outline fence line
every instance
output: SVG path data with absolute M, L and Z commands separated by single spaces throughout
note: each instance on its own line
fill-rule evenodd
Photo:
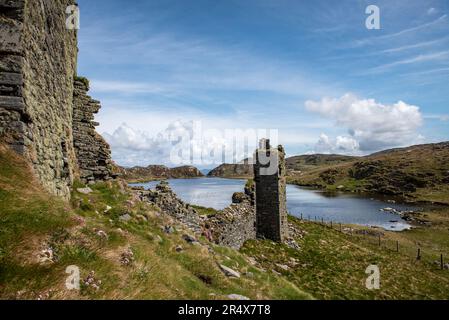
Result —
M 435 252 L 427 253 L 419 246 L 414 249 L 404 246 L 400 246 L 400 242 L 397 240 L 382 239 L 382 233 L 378 231 L 367 232 L 370 230 L 362 229 L 358 230 L 351 227 L 344 228 L 342 223 L 337 224 L 331 220 L 327 224 L 323 217 L 320 222 L 316 215 L 312 221 L 310 215 L 308 215 L 308 220 L 304 219 L 302 213 L 300 221 L 307 221 L 331 229 L 358 240 L 367 242 L 372 245 L 379 247 L 382 250 L 388 250 L 392 252 L 400 253 L 416 261 L 420 261 L 432 264 L 443 270 L 448 267 L 445 264 L 445 257 L 449 256 L 447 253 L 440 253 L 439 255 Z M 339 227 L 334 228 L 335 224 Z M 447 264 L 449 266 L 449 260 Z

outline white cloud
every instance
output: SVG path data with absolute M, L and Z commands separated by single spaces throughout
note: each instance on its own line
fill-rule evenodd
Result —
M 419 48 L 436 45 L 445 42 L 449 39 L 449 37 L 444 37 L 439 39 L 428 41 L 416 43 L 409 45 L 402 46 L 388 49 L 382 51 L 382 53 L 395 53 L 409 50 L 410 49 L 414 49 Z
M 362 74 L 374 74 L 381 73 L 387 71 L 392 68 L 403 65 L 408 65 L 417 63 L 421 63 L 431 61 L 435 61 L 448 60 L 449 56 L 449 49 L 448 51 L 444 51 L 427 54 L 422 54 L 414 57 L 401 60 L 386 64 L 370 69 Z
M 210 129 L 203 128 L 201 122 L 191 121 L 186 122 L 176 121 L 169 124 L 167 128 L 156 135 L 152 136 L 147 132 L 135 129 L 124 123 L 117 128 L 112 134 L 102 133 L 112 148 L 114 160 L 120 165 L 128 167 L 137 165 L 142 166 L 153 164 L 161 164 L 169 166 L 194 165 L 201 168 L 214 167 L 223 163 L 237 163 L 243 159 L 251 157 L 260 139 L 264 137 L 270 138 L 275 146 L 278 142 L 278 135 L 276 131 L 271 131 L 251 129 L 247 130 L 238 130 L 230 129 L 226 130 Z
M 419 140 L 418 128 L 422 125 L 423 117 L 420 111 L 419 107 L 407 104 L 401 101 L 391 105 L 385 105 L 377 102 L 373 99 L 359 99 L 354 95 L 349 93 L 337 99 L 324 98 L 320 101 L 307 101 L 305 104 L 307 110 L 317 113 L 324 117 L 334 120 L 337 126 L 344 128 L 348 131 L 348 136 L 338 136 L 335 141 L 331 141 L 326 135 L 322 135 L 317 145 L 318 149 L 326 149 L 331 151 L 340 150 L 347 153 L 355 152 L 359 150 L 362 152 L 370 152 L 390 147 L 401 146 L 414 143 Z
M 336 139 L 332 139 L 326 134 L 322 133 L 319 138 L 318 142 L 316 144 L 314 149 L 314 153 L 329 154 L 337 153 L 342 154 L 340 153 L 347 154 L 353 154 L 358 153 L 359 147 L 359 142 L 352 137 L 348 136 L 337 136 Z

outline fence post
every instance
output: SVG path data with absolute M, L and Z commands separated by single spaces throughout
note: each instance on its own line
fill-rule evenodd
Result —
M 399 241 L 397 241 L 396 244 L 396 251 L 399 252 Z
M 302 222 L 303 218 L 303 214 L 301 212 L 301 219 L 300 219 Z
M 379 242 L 379 246 L 381 246 L 381 235 L 379 234 L 378 238 Z
M 441 270 L 444 270 L 444 262 L 443 255 L 442 253 L 440 258 L 442 259 L 440 259 L 441 263 Z
M 333 229 L 333 222 L 331 220 L 331 229 Z
M 421 260 L 421 250 L 419 247 L 418 250 L 417 260 Z
M 338 224 L 340 225 L 340 232 L 342 232 L 342 223 Z
M 321 224 L 324 225 L 324 218 L 321 218 Z

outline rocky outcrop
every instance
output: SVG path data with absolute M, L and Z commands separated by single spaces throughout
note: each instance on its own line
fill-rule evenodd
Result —
M 173 179 L 188 178 L 196 178 L 205 176 L 197 168 L 190 166 L 186 166 L 174 168 L 169 168 L 165 166 L 161 165 L 151 165 L 147 167 L 122 168 L 123 178 L 129 181 L 137 181 L 142 182 L 155 180 L 162 179 L 168 179 L 175 178 Z
M 85 183 L 92 183 L 98 181 L 103 181 L 111 179 L 116 176 L 112 173 L 113 169 L 113 164 L 111 158 L 111 151 L 108 143 L 94 130 L 98 123 L 94 122 L 94 115 L 101 109 L 100 102 L 92 99 L 87 93 L 89 89 L 87 81 L 80 79 L 76 79 L 74 83 L 74 97 L 73 126 L 73 135 L 75 151 L 79 170 L 80 179 Z
M 170 169 L 170 177 L 173 178 L 193 178 L 202 177 L 204 176 L 200 170 L 195 167 L 191 166 L 181 166 L 183 167 L 179 167 Z
M 253 167 L 247 159 L 243 163 L 235 164 L 223 164 L 212 170 L 208 174 L 209 177 L 233 178 L 253 178 Z
M 103 179 L 109 177 L 106 169 L 109 161 L 109 148 L 99 136 L 94 133 L 91 119 L 95 109 L 93 100 L 80 102 L 83 90 L 74 85 L 78 51 L 76 30 L 66 29 L 66 7 L 75 4 L 74 0 L 35 1 L 31 0 L 0 0 L 0 138 L 9 144 L 9 146 L 28 160 L 42 186 L 51 193 L 68 198 L 70 194 L 70 186 L 82 175 L 83 180 Z M 88 139 L 81 143 L 92 143 L 91 150 L 85 146 L 80 146 L 81 139 Z

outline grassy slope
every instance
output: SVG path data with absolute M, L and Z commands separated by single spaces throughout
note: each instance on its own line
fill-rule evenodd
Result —
M 331 191 L 339 188 L 346 191 L 367 192 L 393 194 L 407 197 L 409 200 L 438 202 L 449 204 L 449 164 L 447 160 L 449 156 L 449 143 L 441 144 L 414 146 L 409 148 L 392 150 L 357 159 L 353 161 L 340 163 L 331 165 L 321 164 L 307 171 L 289 176 L 289 182 L 300 185 L 324 188 Z
M 242 250 L 246 254 L 255 258 L 260 262 L 260 266 L 268 270 L 273 269 L 285 276 L 289 280 L 309 292 L 313 293 L 317 299 L 447 299 L 449 295 L 449 271 L 440 269 L 432 262 L 437 259 L 439 251 L 428 248 L 424 249 L 425 254 L 422 261 L 416 261 L 410 254 L 409 250 L 416 250 L 413 241 L 415 234 L 406 234 L 388 233 L 382 239 L 382 246 L 380 250 L 375 237 L 370 241 L 360 236 L 345 234 L 317 224 L 291 220 L 307 233 L 298 243 L 302 248 L 300 252 L 293 250 L 284 245 L 274 244 L 270 242 L 262 243 L 258 241 L 247 242 Z M 379 266 L 381 275 L 381 290 L 366 290 L 365 283 L 367 276 L 365 272 L 366 268 L 373 264 Z M 400 240 L 400 253 L 395 253 L 395 246 L 393 240 Z M 448 251 L 447 236 L 445 242 L 437 243 L 445 247 L 447 255 Z M 286 265 L 291 267 L 288 271 L 283 270 L 279 265 Z M 293 265 L 292 258 L 297 260 Z M 388 249 L 384 248 L 387 243 Z
M 242 254 L 233 250 L 211 245 L 201 238 L 202 245 L 189 245 L 182 238 L 184 231 L 178 227 L 176 233 L 168 235 L 161 231 L 161 226 L 176 224 L 159 214 L 156 208 L 138 202 L 134 203 L 130 195 L 118 184 L 97 184 L 91 188 L 95 191 L 89 195 L 74 193 L 71 205 L 59 199 L 48 195 L 41 190 L 24 162 L 4 147 L 0 148 L 0 298 L 6 299 L 222 299 L 232 293 L 245 295 L 253 299 L 297 299 L 312 298 L 283 277 L 262 271 L 252 266 Z M 95 280 L 101 280 L 100 290 L 82 284 L 80 292 L 65 290 L 66 267 L 70 265 L 77 265 L 81 271 L 81 278 L 85 279 L 91 271 L 95 271 Z M 226 278 L 219 269 L 217 263 L 228 265 L 243 273 L 252 272 L 238 279 Z M 53 248 L 56 258 L 54 263 L 44 264 L 39 262 L 38 256 L 42 249 L 49 246 Z M 135 262 L 127 267 L 120 263 L 121 254 L 129 248 L 134 252 Z M 122 222 L 117 218 L 126 211 L 134 218 L 128 222 Z M 107 239 L 97 235 L 99 229 L 107 233 Z M 175 250 L 178 245 L 185 249 L 180 254 Z M 103 213 L 108 206 L 113 207 L 107 214 Z M 146 216 L 147 220 L 137 218 L 138 215 Z

